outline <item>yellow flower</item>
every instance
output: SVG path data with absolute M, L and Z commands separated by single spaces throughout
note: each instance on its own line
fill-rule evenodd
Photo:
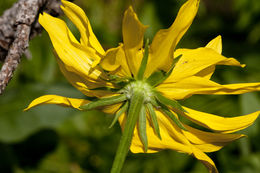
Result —
M 238 117 L 226 118 L 180 106 L 176 100 L 184 99 L 196 94 L 206 94 L 221 95 L 240 94 L 260 90 L 260 83 L 247 83 L 222 85 L 210 80 L 216 65 L 228 65 L 245 67 L 233 58 L 227 58 L 221 55 L 222 49 L 221 37 L 219 36 L 209 42 L 206 46 L 195 49 L 174 49 L 191 24 L 197 12 L 199 5 L 199 0 L 189 0 L 181 7 L 175 20 L 170 28 L 161 30 L 156 34 L 150 46 L 146 45 L 143 49 L 144 33 L 147 27 L 140 22 L 132 7 L 128 8 L 124 14 L 122 30 L 123 42 L 117 47 L 104 51 L 93 32 L 88 19 L 82 9 L 70 2 L 62 0 L 62 9 L 66 15 L 76 26 L 80 30 L 81 40 L 77 41 L 64 22 L 45 13 L 39 16 L 39 21 L 48 33 L 57 54 L 57 61 L 62 72 L 71 84 L 87 96 L 101 99 L 101 101 L 91 102 L 89 100 L 70 98 L 54 95 L 45 95 L 34 100 L 25 110 L 43 104 L 56 104 L 76 108 L 76 109 L 101 107 L 104 112 L 115 114 L 123 129 L 127 120 L 129 103 L 137 109 L 132 100 L 134 93 L 138 92 L 142 94 L 141 106 L 138 114 L 139 122 L 135 121 L 130 150 L 134 153 L 146 152 L 150 153 L 159 151 L 163 149 L 170 149 L 192 155 L 199 160 L 208 168 L 210 172 L 217 173 L 218 171 L 214 163 L 205 153 L 217 151 L 230 142 L 243 137 L 243 134 L 230 134 L 243 129 L 251 125 L 259 115 L 260 111 Z M 183 116 L 195 123 L 211 130 L 213 132 L 208 132 L 193 128 L 180 122 L 178 116 Z

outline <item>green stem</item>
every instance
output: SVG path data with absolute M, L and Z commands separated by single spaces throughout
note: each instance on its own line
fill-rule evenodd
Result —
M 121 138 L 120 141 L 116 154 L 111 171 L 111 173 L 120 173 L 120 172 L 122 168 L 128 152 L 130 147 L 134 129 L 138 119 L 144 101 L 144 97 L 142 93 L 137 91 L 138 92 L 134 92 L 131 98 L 130 103 L 129 111 L 128 111 L 126 123 L 124 127 L 123 133 Z

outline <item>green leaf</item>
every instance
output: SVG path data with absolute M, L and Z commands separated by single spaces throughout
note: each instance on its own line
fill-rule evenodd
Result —
M 81 109 L 85 110 L 89 110 L 94 109 L 98 107 L 110 105 L 125 101 L 127 98 L 125 94 L 121 94 L 121 95 L 110 97 L 105 98 L 101 99 L 100 99 L 96 101 L 91 102 L 80 107 Z
M 162 105 L 162 109 L 161 109 L 163 113 L 169 117 L 178 127 L 186 131 L 187 131 L 187 130 L 176 116 L 169 110 L 166 106 Z M 177 114 L 178 116 L 178 113 Z
M 123 113 L 127 111 L 129 104 L 127 101 L 123 106 L 122 105 L 120 109 L 119 109 L 114 117 L 114 118 L 110 126 L 109 127 L 109 128 L 113 127 L 115 123 L 116 123 L 118 119 Z
M 149 53 L 149 39 L 147 39 L 145 46 L 144 56 L 143 56 L 141 64 L 138 72 L 137 77 L 138 80 L 142 80 L 143 79 L 145 70 L 147 65 Z
M 145 108 L 146 107 L 142 106 L 139 117 L 139 132 L 140 138 L 144 146 L 144 149 L 145 153 L 147 152 L 148 148 L 148 143 L 146 131 L 146 113 Z
M 160 140 L 161 138 L 160 131 L 157 119 L 157 117 L 152 104 L 151 103 L 147 103 L 146 106 L 148 110 L 149 114 L 151 118 L 153 127 L 156 134 L 159 138 Z
M 155 92 L 155 95 L 158 101 L 163 104 L 166 105 L 168 105 L 175 109 L 177 109 L 183 112 L 184 112 L 188 113 L 189 112 L 185 110 L 176 100 L 172 100 L 165 97 L 158 92 Z

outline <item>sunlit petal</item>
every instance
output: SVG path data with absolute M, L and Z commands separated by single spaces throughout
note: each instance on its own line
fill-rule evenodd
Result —
M 179 41 L 188 29 L 192 22 L 197 12 L 199 5 L 199 0 L 188 0 L 180 9 L 176 18 L 174 22 L 171 26 L 171 27 L 167 29 L 163 29 L 158 32 L 157 33 L 152 41 L 147 69 L 146 74 L 146 76 L 148 76 L 154 72 L 154 71 L 159 69 L 161 70 L 168 71 L 171 66 L 171 63 L 174 57 L 173 53 L 174 53 L 175 48 Z
M 68 1 L 62 0 L 63 7 L 62 5 L 61 8 L 69 19 L 74 23 L 79 30 L 81 35 L 81 40 L 85 46 L 91 47 L 100 54 L 103 55 L 105 52 L 100 44 L 97 39 L 95 35 L 92 30 L 90 23 L 87 17 L 82 9 L 76 5 Z
M 204 69 L 195 75 L 198 76 L 203 77 L 207 79 L 210 79 L 213 74 L 215 70 L 216 65 L 229 65 L 234 66 L 232 65 L 244 67 L 245 66 L 244 64 L 242 65 L 238 64 L 238 62 L 235 62 L 234 59 L 230 58 L 227 58 L 223 60 L 214 65 L 212 65 Z M 214 50 L 220 54 L 222 53 L 222 41 L 221 36 L 217 36 L 217 37 L 210 41 L 206 46 L 208 48 L 210 48 Z
M 139 20 L 136 14 L 131 6 L 125 11 L 124 15 L 122 27 L 123 37 L 125 56 L 126 55 L 128 65 L 129 65 L 131 72 L 134 76 L 136 75 L 140 65 L 143 55 L 143 50 L 141 49 L 143 46 L 144 32 L 147 27 L 142 24 Z
M 123 47 L 123 44 L 120 44 L 118 47 L 107 50 L 105 55 L 102 61 L 101 60 L 101 65 L 104 69 L 108 71 L 113 72 L 118 75 L 124 77 L 131 77 L 131 73 L 128 65 L 127 62 L 125 54 Z
M 170 83 L 168 80 L 169 83 L 163 83 L 156 88 L 166 96 L 173 99 L 177 100 L 187 98 L 195 94 L 204 94 L 223 95 L 242 94 L 244 93 L 256 91 L 260 91 L 260 83 L 241 83 L 233 84 L 221 85 L 217 83 L 202 77 L 192 76 L 179 81 Z
M 260 111 L 259 111 L 246 115 L 234 117 L 223 117 L 203 112 L 198 111 L 185 107 L 184 108 L 189 112 L 182 115 L 184 115 L 184 116 L 195 123 L 196 123 L 202 126 L 210 129 L 216 131 L 226 133 L 230 133 L 238 131 L 244 129 L 253 124 L 255 120 L 256 120 L 260 113 Z
M 177 49 L 174 54 L 175 54 L 175 57 L 182 55 L 180 59 L 177 63 L 171 74 L 167 80 L 164 83 L 181 81 L 179 80 L 192 76 L 205 76 L 208 74 L 204 71 L 203 73 L 203 70 L 207 70 L 211 67 L 217 65 L 227 65 L 240 66 L 244 67 L 238 61 L 233 58 L 227 58 L 210 48 L 206 48 L 188 49 Z M 208 73 L 212 73 L 212 70 L 209 72 Z M 210 76 L 206 77 L 209 78 Z
M 83 77 L 96 79 L 100 77 L 101 73 L 99 70 L 90 68 L 92 67 L 93 62 L 92 60 L 96 55 L 92 53 L 86 48 L 84 49 L 78 42 L 69 30 L 66 25 L 66 23 L 59 19 L 51 16 L 46 13 L 42 13 L 44 14 L 40 14 L 39 19 L 40 24 L 43 26 L 48 33 L 52 41 L 53 46 L 59 57 L 61 61 L 65 64 L 66 70 L 69 71 L 73 72 Z

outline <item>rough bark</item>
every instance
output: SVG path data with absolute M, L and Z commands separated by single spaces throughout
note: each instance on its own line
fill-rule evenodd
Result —
M 62 13 L 60 9 L 61 4 L 60 0 L 20 0 L 13 5 L 10 9 L 6 10 L 0 18 L 0 61 L 3 62 L 0 73 L 0 94 L 2 94 L 7 85 L 11 79 L 16 68 L 17 68 L 20 61 L 21 57 L 26 51 L 28 47 L 30 39 L 31 39 L 41 33 L 42 28 L 37 21 L 40 12 L 45 11 L 50 14 L 54 16 L 60 15 Z

